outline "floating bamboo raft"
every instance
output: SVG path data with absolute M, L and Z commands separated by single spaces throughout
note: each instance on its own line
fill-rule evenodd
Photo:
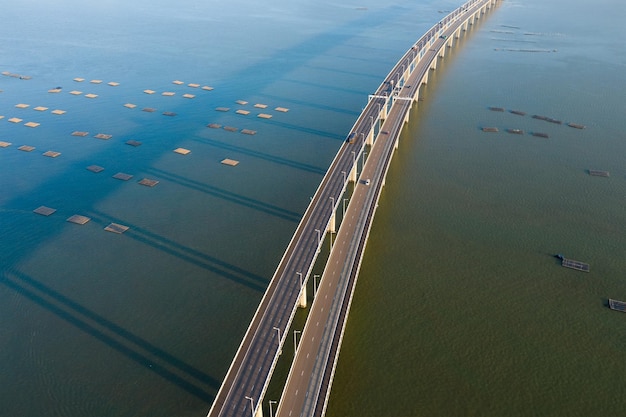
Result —
M 72 223 L 80 225 L 83 225 L 92 220 L 88 217 L 76 214 L 71 216 L 65 221 Z
M 611 174 L 607 171 L 597 170 L 588 170 L 589 174 L 589 175 L 593 176 L 604 177 L 609 177 L 610 175 Z
M 121 234 L 128 230 L 130 228 L 127 226 L 115 223 L 110 223 L 109 225 L 104 228 L 104 230 L 115 233 L 120 234 Z
M 55 212 L 56 212 L 56 209 L 45 206 L 41 206 L 34 210 L 33 211 L 34 213 L 39 214 L 45 216 L 49 216 Z
M 621 301 L 612 299 L 608 299 L 610 309 L 615 310 L 615 311 L 626 312 L 626 302 Z
M 571 259 L 566 258 L 562 255 L 557 255 L 558 258 L 561 259 L 561 265 L 564 267 L 584 272 L 589 272 L 590 268 L 589 264 Z

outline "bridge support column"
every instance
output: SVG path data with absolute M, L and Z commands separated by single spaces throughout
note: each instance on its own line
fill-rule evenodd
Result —
M 445 56 L 446 48 L 445 44 L 439 51 L 438 55 L 439 57 L 444 58 Z
M 306 308 L 307 306 L 307 290 L 306 286 L 302 283 L 300 284 L 302 285 L 300 295 L 298 299 L 298 307 L 302 308 Z
M 430 68 L 432 70 L 436 70 L 437 66 L 437 62 L 438 60 L 436 57 L 432 62 Z
M 373 145 L 374 141 L 374 129 L 371 129 L 368 134 L 366 138 L 365 144 L 371 146 Z
M 349 176 L 348 180 L 354 183 L 356 183 L 358 178 L 357 171 L 357 165 L 355 164 L 351 170 Z
M 413 102 L 417 102 L 419 99 L 419 93 L 420 89 L 418 88 L 417 88 L 414 95 L 412 99 L 413 99 Z

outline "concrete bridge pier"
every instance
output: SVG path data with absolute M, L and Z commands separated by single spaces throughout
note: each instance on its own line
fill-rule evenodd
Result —
M 333 205 L 333 212 L 330 219 L 327 231 L 331 233 L 336 233 L 336 217 L 334 207 Z
M 379 119 L 384 120 L 387 118 L 388 114 L 388 112 L 387 105 L 385 104 L 379 113 Z
M 413 97 L 412 98 L 413 102 L 417 102 L 419 99 L 419 94 L 420 88 L 417 88 L 415 91 L 415 93 Z
M 306 283 L 303 278 L 302 273 L 298 273 L 298 275 L 300 279 L 300 284 L 301 288 L 300 293 L 297 304 L 299 308 L 306 308 L 307 306 L 307 292 Z
M 357 182 L 358 176 L 357 170 L 357 166 L 355 163 L 354 165 L 350 172 L 348 177 L 348 181 L 355 183 Z
M 444 47 L 443 47 L 439 50 L 439 54 L 437 55 L 441 58 L 444 58 L 445 56 L 446 48 L 445 44 Z
M 437 66 L 438 59 L 433 59 L 433 60 L 430 66 L 430 70 L 436 70 Z
M 371 129 L 368 134 L 366 138 L 365 143 L 367 145 L 372 146 L 374 142 L 374 129 Z

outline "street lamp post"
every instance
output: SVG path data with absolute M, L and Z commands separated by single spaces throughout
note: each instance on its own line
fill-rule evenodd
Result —
M 345 171 L 341 171 L 342 175 L 343 173 L 344 184 L 344 186 L 347 181 L 347 175 Z
M 280 328 L 274 326 L 273 329 L 277 331 L 278 333 L 278 344 L 279 350 L 278 355 L 280 355 L 282 354 L 282 350 L 280 349 L 281 339 L 281 332 Z
M 364 151 L 362 155 L 362 165 L 364 168 L 365 161 L 365 157 L 367 154 L 368 153 Z
M 321 276 L 319 274 L 315 274 L 314 277 L 314 297 L 316 294 L 318 285 L 317 287 L 317 278 Z
M 270 417 L 273 417 L 273 411 L 272 404 L 277 404 L 277 401 L 269 400 L 269 407 L 270 413 Z
M 317 231 L 318 237 L 317 252 L 319 253 L 321 241 L 321 231 L 319 229 L 315 229 L 316 233 Z
M 255 415 L 254 403 L 254 399 L 250 397 L 246 396 L 244 397 L 249 400 L 250 400 L 251 404 L 251 416 L 254 417 Z
M 344 217 L 345 219 L 346 204 L 345 206 L 346 201 L 348 201 L 347 197 L 346 199 L 345 197 L 343 200 L 343 207 L 342 222 Z

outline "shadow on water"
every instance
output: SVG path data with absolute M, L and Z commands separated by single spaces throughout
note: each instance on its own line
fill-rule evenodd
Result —
M 308 164 L 301 163 L 277 156 L 266 153 L 253 150 L 239 146 L 233 145 L 215 140 L 204 138 L 202 139 L 193 139 L 199 142 L 205 144 L 218 148 L 261 159 L 281 165 L 292 167 L 299 170 L 310 172 L 316 174 L 325 175 L 326 169 Z M 301 217 L 298 213 L 297 217 Z
M 95 210 L 89 213 L 94 222 L 99 224 L 104 227 L 112 222 L 124 224 L 131 228 L 124 234 L 137 241 L 173 256 L 230 280 L 238 284 L 242 285 L 259 292 L 264 292 L 269 280 L 265 277 L 256 274 L 181 244 L 149 231 L 136 225 L 130 224 L 124 220 L 113 217 L 99 211 Z
M 189 179 L 179 175 L 156 168 L 148 168 L 147 172 L 152 173 L 163 179 L 176 183 L 187 188 L 190 188 L 234 203 L 239 204 L 258 211 L 293 222 L 297 224 L 302 216 L 298 213 L 294 212 L 250 198 L 197 181 Z
M 356 119 L 361 113 L 357 109 L 351 110 L 353 109 L 338 108 L 334 106 L 330 106 L 325 104 L 314 104 L 305 100 L 299 99 L 292 97 L 280 96 L 278 95 L 265 93 L 261 96 L 268 99 L 276 100 L 277 102 L 294 104 L 305 107 L 314 108 L 320 110 L 332 112 L 334 114 L 344 114 L 352 116 Z M 320 131 L 320 136 L 335 139 L 343 137 L 343 134 L 325 133 Z M 309 85 L 316 88 L 316 84 L 297 82 L 294 80 L 283 80 L 283 81 L 292 83 Z M 314 129 L 308 129 L 307 132 L 318 132 Z M 359 96 L 363 95 L 359 92 Z M 365 101 L 365 96 L 362 97 Z M 337 91 L 335 88 L 333 91 Z
M 27 219 L 36 201 L 46 204 L 45 197 L 59 202 L 51 190 L 66 190 L 65 200 L 76 199 L 76 205 L 87 213 L 95 213 L 94 221 L 104 223 L 108 219 L 125 224 L 125 219 L 112 219 L 94 208 L 117 190 L 117 182 L 100 183 L 97 193 L 84 193 L 80 187 L 85 185 L 69 184 L 67 179 L 93 161 L 108 160 L 111 151 L 101 149 L 68 165 L 67 170 L 45 178 L 25 194 L 16 196 L 5 203 L 3 208 L 11 208 L 16 212 L 4 217 L 3 223 L 9 224 L 20 222 L 28 225 L 19 232 L 3 236 L 3 245 L 7 250 L 0 257 L 3 266 L 0 273 L 0 283 L 101 342 L 203 401 L 211 403 L 215 397 L 210 393 L 220 387 L 219 378 L 207 374 L 132 333 L 121 326 L 107 320 L 88 308 L 75 302 L 69 295 L 56 292 L 33 277 L 11 271 L 9 265 L 16 265 L 36 251 L 37 247 L 52 243 L 65 229 L 61 226 L 38 228 L 38 223 Z M 331 49 L 336 45 L 380 25 L 403 12 L 401 8 L 390 7 L 373 14 L 365 15 L 327 33 L 320 34 L 292 47 L 279 51 L 258 64 L 243 68 L 231 75 L 232 86 L 241 78 L 246 78 L 257 87 L 256 92 L 281 79 L 287 73 L 305 64 L 310 58 Z M 140 242 L 260 292 L 264 292 L 268 279 L 148 231 L 133 224 L 128 236 Z M 294 222 L 294 230 L 302 215 L 245 197 L 236 193 L 186 179 L 173 173 L 152 169 L 156 173 L 181 185 L 212 194 L 280 218 Z M 253 156 L 291 167 L 323 175 L 325 170 L 313 166 L 300 164 L 269 154 L 247 151 Z M 271 121 L 270 123 L 326 137 L 336 137 L 331 133 L 309 127 L 302 127 Z M 310 102 L 299 101 L 304 105 L 348 114 L 352 112 Z M 285 60 L 280 72 L 276 72 L 276 59 L 282 56 L 295 56 L 295 59 Z M 180 137 L 192 136 L 197 126 L 182 126 Z M 123 132 L 128 137 L 142 137 L 142 126 Z M 337 91 L 337 87 L 310 82 L 311 86 Z M 141 162 L 147 166 L 161 155 L 153 154 Z M 234 93 L 250 94 L 242 88 Z M 224 373 L 229 364 L 223 364 Z M 300 54 L 304 50 L 308 51 L 306 55 Z M 25 215 L 18 211 L 29 211 Z M 24 234 L 32 230 L 31 236 Z
M 9 274 L 0 274 L 0 283 L 18 293 L 84 332 L 94 337 L 144 367 L 200 399 L 209 403 L 213 401 L 213 395 L 209 394 L 205 389 L 217 390 L 221 382 L 116 324 L 110 321 L 36 280 L 20 272 L 13 271 Z M 163 363 L 157 363 L 150 356 L 154 357 Z M 11 279 L 8 275 L 13 275 L 16 279 Z M 114 336 L 105 333 L 110 331 Z M 199 384 L 207 386 L 202 388 Z

